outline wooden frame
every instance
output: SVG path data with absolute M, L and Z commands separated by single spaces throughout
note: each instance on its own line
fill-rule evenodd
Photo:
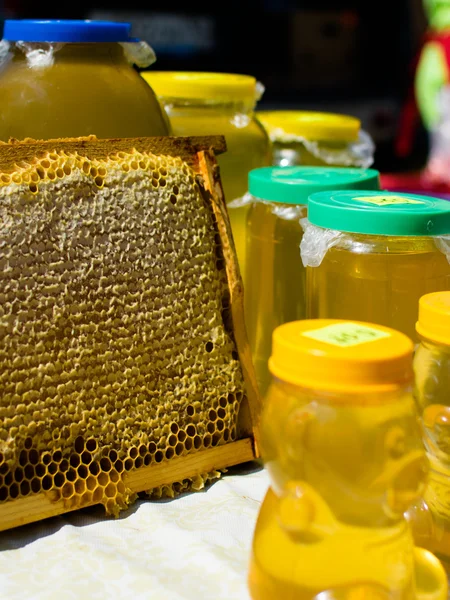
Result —
M 201 191 L 207 198 L 211 205 L 216 218 L 222 247 L 231 299 L 230 303 L 234 335 L 244 378 L 247 400 L 241 404 L 238 420 L 238 440 L 201 451 L 194 451 L 184 456 L 145 466 L 124 473 L 124 482 L 132 492 L 139 492 L 252 460 L 259 456 L 258 420 L 261 406 L 251 359 L 251 354 L 245 331 L 243 301 L 243 288 L 236 257 L 230 226 L 215 155 L 226 150 L 223 137 L 176 138 L 166 137 L 113 140 L 81 139 L 37 142 L 30 140 L 0 145 L 0 175 L 14 172 L 18 165 L 31 164 L 47 152 L 58 151 L 77 153 L 90 159 L 103 158 L 120 151 L 129 152 L 134 149 L 141 152 L 180 157 L 191 166 L 197 175 L 197 181 Z M 0 531 L 74 510 L 60 499 L 53 499 L 51 492 L 41 492 L 17 499 L 0 503 Z M 83 507 L 96 504 L 88 501 Z

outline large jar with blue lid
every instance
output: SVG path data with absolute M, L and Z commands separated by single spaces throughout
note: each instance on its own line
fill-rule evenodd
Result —
M 144 66 L 154 61 L 154 55 L 150 47 L 131 37 L 131 25 L 124 23 L 77 21 L 64 21 L 6 20 L 4 27 L 3 39 L 0 43 L 0 140 L 32 138 L 41 139 L 95 135 L 99 138 L 160 136 L 169 134 L 169 124 L 152 90 L 141 78 L 132 65 Z
M 419 298 L 427 293 L 450 290 L 450 202 L 425 196 L 367 191 L 363 193 L 357 192 L 321 192 L 310 196 L 308 203 L 308 219 L 303 222 L 305 230 L 301 247 L 302 259 L 307 271 L 307 317 L 363 320 L 392 327 L 416 339 L 415 325 L 418 317 Z
M 300 220 L 305 219 L 307 199 L 314 192 L 337 189 L 379 189 L 379 175 L 377 171 L 352 168 L 315 167 L 269 167 L 252 170 L 249 175 L 249 192 L 250 206 L 247 223 L 247 257 L 245 277 L 245 312 L 247 329 L 259 386 L 261 393 L 265 393 L 270 381 L 268 362 L 271 352 L 272 334 L 275 328 L 287 322 L 303 319 L 306 313 L 305 272 L 301 259 L 300 248 L 303 232 Z

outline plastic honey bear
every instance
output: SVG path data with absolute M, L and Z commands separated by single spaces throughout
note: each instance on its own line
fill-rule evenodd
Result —
M 416 378 L 415 397 L 419 412 L 423 438 L 428 457 L 431 465 L 429 483 L 423 497 L 409 513 L 416 541 L 439 556 L 450 575 L 450 292 L 438 292 L 421 297 L 417 327 L 421 342 L 415 354 L 414 366 Z
M 421 494 L 427 475 L 428 464 L 422 445 L 410 388 L 412 381 L 412 342 L 403 334 L 378 326 L 340 321 L 319 320 L 296 322 L 281 326 L 274 332 L 272 357 L 269 364 L 274 379 L 267 396 L 262 422 L 262 451 L 272 484 L 261 507 L 254 537 L 249 580 L 253 600 L 407 600 L 411 599 L 444 600 L 447 594 L 446 574 L 439 561 L 428 551 L 414 547 L 411 530 L 403 514 Z

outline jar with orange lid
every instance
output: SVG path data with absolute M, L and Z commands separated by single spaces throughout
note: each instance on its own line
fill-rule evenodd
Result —
M 145 83 L 133 67 L 133 63 L 143 66 L 153 63 L 156 57 L 150 47 L 130 36 L 131 26 L 125 23 L 86 21 L 68 21 L 6 20 L 3 39 L 0 43 L 0 140 L 32 138 L 37 139 L 48 139 L 94 135 L 101 138 L 160 136 L 169 134 L 169 124 L 152 90 Z
M 416 381 L 415 397 L 420 417 L 424 443 L 431 466 L 429 482 L 422 501 L 417 505 L 410 515 L 414 533 L 418 543 L 431 550 L 439 556 L 450 574 L 450 292 L 437 292 L 423 296 L 420 300 L 417 330 L 420 337 L 420 343 L 416 351 L 414 364 Z
M 174 134 L 180 136 L 221 134 L 225 136 L 228 151 L 218 157 L 222 183 L 228 207 L 233 235 L 242 274 L 245 274 L 247 204 L 239 201 L 247 191 L 247 176 L 252 169 L 271 164 L 271 147 L 269 139 L 261 124 L 256 120 L 254 110 L 263 90 L 253 76 L 220 73 L 148 71 L 141 74 L 155 91 L 168 115 Z
M 428 464 L 422 445 L 411 390 L 413 378 L 412 362 L 413 344 L 405 335 L 384 327 L 365 323 L 333 320 L 308 320 L 284 324 L 274 332 L 272 356 L 269 364 L 273 380 L 267 396 L 261 424 L 262 453 L 271 484 L 259 513 L 253 540 L 249 584 L 252 600 L 339 598 L 388 598 L 398 600 L 445 600 L 447 593 L 447 576 L 438 559 L 428 551 L 414 546 L 411 529 L 403 514 L 422 493 L 427 478 Z
M 372 165 L 375 147 L 369 135 L 361 129 L 361 123 L 358 119 L 351 116 L 329 113 L 301 111 L 258 111 L 256 115 L 267 131 L 273 144 L 273 164 L 279 166 L 320 165 L 359 167 L 367 168 Z

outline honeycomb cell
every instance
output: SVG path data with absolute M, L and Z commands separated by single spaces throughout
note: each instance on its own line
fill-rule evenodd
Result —
M 89 476 L 86 480 L 86 486 L 89 491 L 94 491 L 98 484 L 96 478 L 92 476 Z
M 65 481 L 65 478 L 63 474 L 58 472 L 58 473 L 55 474 L 53 478 L 54 484 L 58 488 L 63 486 Z
M 81 460 L 83 464 L 88 465 L 92 462 L 92 456 L 90 452 L 86 450 L 81 455 Z
M 19 495 L 19 487 L 17 483 L 12 483 L 9 488 L 9 496 L 13 499 L 17 498 Z
M 11 266 L 0 279 L 0 307 L 7 335 L 0 335 L 0 433 L 6 444 L 0 456 L 0 502 L 42 491 L 52 499 L 62 499 L 67 507 L 83 506 L 91 502 L 102 503 L 112 515 L 125 508 L 133 496 L 122 480 L 122 473 L 235 439 L 240 402 L 245 398 L 243 379 L 232 328 L 231 299 L 217 218 L 199 190 L 197 175 L 181 159 L 138 152 L 118 152 L 116 156 L 101 160 L 58 151 L 48 153 L 44 150 L 34 161 L 17 163 L 14 173 L 0 173 L 0 200 L 4 214 L 0 226 L 5 262 Z M 216 472 L 155 489 L 152 497 L 172 496 L 190 488 L 199 489 L 220 474 Z
M 81 494 L 85 493 L 86 489 L 86 484 L 85 480 L 79 479 L 75 482 L 74 487 L 76 493 L 81 495 Z
M 106 457 L 103 457 L 100 461 L 100 465 L 101 469 L 105 472 L 107 472 L 111 470 L 112 466 L 110 459 Z
M 108 474 L 104 472 L 100 472 L 97 478 L 98 484 L 104 487 L 108 484 L 109 480 L 109 478 Z
M 196 429 L 194 425 L 193 424 L 189 424 L 186 428 L 186 432 L 187 436 L 192 437 L 196 434 Z
M 86 465 L 82 464 L 77 468 L 78 477 L 84 479 L 86 479 L 88 476 L 89 471 Z
M 89 438 L 86 442 L 86 450 L 91 453 L 96 451 L 98 447 L 97 441 L 93 438 Z

